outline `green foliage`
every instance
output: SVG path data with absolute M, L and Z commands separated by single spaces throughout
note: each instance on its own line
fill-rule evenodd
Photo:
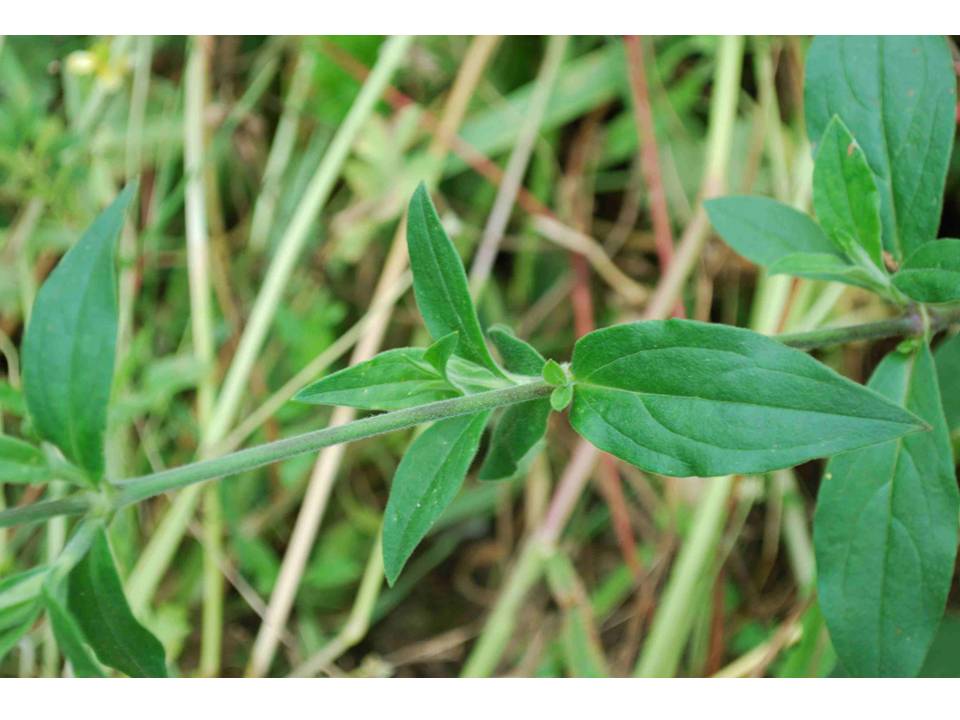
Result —
M 104 677 L 105 673 L 93 655 L 78 621 L 66 606 L 64 599 L 58 595 L 63 594 L 46 587 L 43 591 L 44 608 L 50 621 L 58 646 L 70 663 L 75 677 Z
M 487 330 L 487 335 L 499 352 L 505 368 L 510 372 L 522 375 L 534 376 L 541 375 L 546 361 L 540 353 L 533 346 L 519 338 L 504 325 L 494 325 Z
M 843 255 L 811 217 L 784 204 L 768 198 L 749 196 L 729 196 L 709 200 L 704 204 L 711 222 L 724 241 L 745 258 L 759 265 L 766 266 L 796 255 L 827 255 L 841 259 Z
M 564 386 L 568 384 L 568 378 L 566 373 L 560 365 L 553 360 L 547 360 L 542 369 L 542 376 L 545 382 L 556 387 Z
M 42 451 L 38 448 L 24 441 L 5 435 L 0 435 L 0 483 L 23 483 L 27 484 L 45 482 L 50 476 Z
M 571 419 L 574 428 L 598 447 L 647 470 L 673 476 L 707 476 L 759 472 L 795 465 L 810 459 L 885 441 L 922 429 L 923 423 L 902 408 L 836 373 L 805 354 L 747 330 L 690 321 L 674 320 L 628 324 L 595 331 L 577 341 L 572 366 L 576 384 Z
M 467 279 L 460 259 L 445 232 L 425 186 L 421 182 L 410 201 L 407 224 L 408 247 L 417 303 L 427 328 L 436 340 L 454 332 L 459 332 L 459 341 L 456 352 L 462 357 L 496 373 L 500 373 L 486 345 L 467 285 Z
M 894 277 L 893 282 L 898 289 L 912 299 L 925 303 L 947 303 L 960 301 L 960 239 L 942 239 L 922 245 L 908 257 Z
M 863 152 L 840 118 L 835 116 L 827 126 L 818 146 L 814 174 L 814 207 L 820 223 L 827 235 L 834 240 L 852 262 L 872 263 L 879 268 L 883 268 L 879 198 L 874 178 Z
M 819 146 L 833 117 L 838 115 L 862 149 L 876 179 L 879 192 L 884 246 L 898 261 L 911 254 L 919 245 L 934 239 L 939 223 L 945 180 L 955 132 L 956 82 L 949 49 L 944 37 L 876 36 L 824 36 L 815 38 L 808 52 L 806 64 L 805 107 L 808 131 L 812 142 Z
M 910 298 L 925 304 L 960 301 L 960 241 L 934 239 L 940 220 L 944 184 L 955 132 L 956 80 L 946 42 L 940 37 L 818 37 L 807 55 L 805 95 L 807 127 L 816 151 L 813 191 L 817 221 L 764 198 L 726 197 L 708 202 L 709 217 L 724 240 L 741 254 L 775 272 L 858 285 L 904 306 Z M 893 433 L 884 442 L 864 443 L 830 459 L 817 503 L 814 525 L 820 601 L 836 651 L 847 672 L 857 675 L 917 675 L 942 617 L 952 575 L 958 535 L 958 498 L 948 431 L 960 413 L 956 406 L 960 362 L 955 340 L 942 344 L 934 364 L 926 337 L 905 343 L 903 351 L 889 355 L 877 369 L 868 386 L 923 421 L 925 432 Z M 612 430 L 588 413 L 592 431 L 612 446 L 625 446 L 648 463 L 674 444 L 685 449 L 696 428 L 659 408 L 669 400 L 657 397 L 651 417 L 662 435 L 639 431 L 636 419 L 602 406 Z M 763 421 L 766 457 L 754 471 L 781 453 L 787 465 L 801 460 L 789 456 L 807 432 L 825 430 L 850 439 L 849 430 L 814 420 L 796 421 L 790 430 L 772 420 Z M 748 441 L 739 431 L 750 420 L 727 413 L 712 416 L 700 411 L 696 418 L 722 438 L 721 458 Z M 725 401 L 739 398 L 724 387 L 726 365 L 712 360 L 708 366 L 718 379 L 687 402 L 698 404 L 720 392 Z M 708 450 L 696 447 L 694 470 L 751 470 L 750 462 L 707 463 Z M 809 392 L 834 413 L 846 414 L 844 390 Z M 792 380 L 778 370 L 777 382 L 754 382 L 758 396 Z M 857 407 L 839 423 L 866 421 L 872 414 Z M 771 396 L 782 402 L 797 397 L 785 388 Z M 900 268 L 891 281 L 883 252 Z M 933 309 L 923 309 L 921 317 L 932 318 Z M 651 377 L 640 365 L 636 376 Z
M 66 457 L 88 471 L 94 480 L 99 480 L 104 465 L 103 446 L 113 371 L 117 329 L 115 246 L 122 225 L 124 212 L 136 189 L 132 184 L 96 219 L 90 228 L 63 258 L 39 291 L 23 343 L 24 391 L 28 409 L 39 434 L 59 447 Z
M 443 372 L 429 361 L 428 350 L 416 348 L 402 348 L 385 352 L 368 361 L 344 369 L 307 386 L 298 392 L 294 399 L 303 402 L 319 404 L 341 405 L 372 410 L 395 410 L 454 397 L 460 394 L 459 390 L 448 382 Z
M 876 278 L 877 271 L 851 264 L 840 246 L 832 240 L 811 217 L 784 204 L 767 198 L 748 196 L 730 196 L 708 200 L 705 205 L 709 218 L 720 236 L 739 254 L 756 264 L 767 267 L 771 274 L 783 273 L 813 279 L 837 281 L 870 289 L 879 288 Z
M 820 601 L 835 648 L 846 671 L 855 676 L 913 676 L 919 671 L 942 618 L 954 568 L 960 507 L 949 440 L 942 410 L 933 359 L 925 343 L 909 354 L 894 352 L 885 358 L 873 375 L 868 386 L 923 418 L 933 429 L 833 457 L 828 465 L 817 503 L 815 535 Z
M 317 448 L 425 424 L 397 466 L 384 515 L 343 494 L 339 524 L 322 538 L 304 581 L 308 604 L 340 609 L 355 582 L 371 608 L 368 555 L 381 528 L 383 569 L 394 594 L 380 605 L 396 604 L 426 566 L 441 561 L 472 529 L 452 531 L 443 516 L 463 485 L 492 418 L 496 417 L 477 476 L 482 481 L 523 477 L 544 444 L 551 412 L 569 411 L 572 429 L 601 449 L 646 471 L 675 476 L 763 473 L 831 455 L 815 516 L 819 590 L 825 620 L 844 669 L 855 675 L 918 674 L 941 622 L 955 562 L 960 508 L 948 432 L 960 425 L 960 335 L 930 353 L 931 333 L 957 321 L 956 312 L 921 305 L 960 302 L 960 240 L 935 240 L 954 131 L 955 77 L 943 38 L 817 38 L 807 61 L 806 122 L 814 145 L 813 216 L 764 197 L 736 196 L 709 200 L 705 209 L 718 232 L 736 252 L 770 272 L 847 283 L 909 309 L 909 328 L 925 328 L 882 362 L 866 389 L 782 342 L 737 327 L 680 320 L 639 322 L 600 329 L 577 340 L 570 366 L 551 360 L 500 324 L 483 331 L 458 252 L 445 232 L 424 183 L 414 191 L 407 212 L 407 244 L 417 305 L 434 343 L 426 348 L 398 348 L 321 378 L 297 392 L 296 401 L 388 413 L 124 481 L 112 477 L 131 468 L 105 448 L 108 424 L 134 422 L 152 465 L 158 438 L 174 447 L 196 429 L 195 414 L 170 400 L 202 383 L 206 370 L 182 348 L 187 324 L 177 319 L 175 337 L 154 337 L 147 327 L 129 343 L 145 356 L 165 347 L 160 361 L 113 365 L 118 335 L 115 241 L 136 186 L 128 187 L 61 259 L 37 294 L 22 347 L 23 387 L 0 381 L 0 407 L 26 439 L 0 433 L 0 484 L 35 485 L 56 478 L 98 486 L 60 500 L 0 510 L 0 527 L 66 513 L 85 514 L 58 559 L 0 580 L 0 658 L 45 616 L 57 645 L 77 676 L 165 676 L 165 647 L 135 617 L 126 599 L 105 528 L 109 520 L 125 567 L 139 550 L 129 531 L 135 515 L 116 510 L 171 489 L 247 470 Z M 333 221 L 324 270 L 335 283 L 376 247 L 380 231 L 396 218 L 416 177 L 441 165 L 420 147 L 421 111 L 412 105 L 389 122 L 373 117 L 342 173 L 350 199 Z M 49 201 L 69 175 L 94 179 L 97 194 L 113 185 L 108 167 L 84 168 L 64 127 L 43 127 L 43 105 L 54 101 L 52 82 L 35 99 L 15 41 L 0 54 L 0 78 L 19 103 L 0 106 L 0 166 L 16 190 L 44 183 L 44 163 L 56 164 L 57 177 L 36 194 Z M 549 132 L 597 106 L 619 99 L 627 80 L 622 44 L 618 41 L 570 58 L 561 69 L 540 131 Z M 288 353 L 264 374 L 268 388 L 330 346 L 346 309 L 307 284 L 291 289 L 292 303 L 276 312 L 275 329 Z M 562 663 L 572 675 L 608 674 L 588 599 L 567 556 L 558 555 L 544 565 L 559 608 Z M 258 507 L 264 491 L 247 476 L 229 496 L 229 529 L 239 568 L 265 594 L 281 569 L 275 539 L 238 524 L 244 508 Z M 713 39 L 679 40 L 655 59 L 654 76 L 667 81 L 661 96 L 689 110 L 701 100 L 716 46 Z M 517 122 L 536 88 L 513 69 L 503 102 L 470 116 L 459 134 L 481 153 L 498 153 L 512 147 Z M 150 222 L 138 239 L 157 257 L 181 245 L 164 244 L 164 228 L 183 202 L 175 186 L 182 125 L 178 120 L 170 155 L 151 177 Z M 325 129 L 303 132 L 286 109 L 288 155 L 299 136 L 311 136 L 307 150 L 286 164 L 274 233 L 288 224 L 329 140 Z M 97 139 L 122 156 L 129 122 L 105 92 L 102 107 L 81 105 L 68 71 L 63 89 L 68 125 L 82 127 L 98 112 L 108 119 Z M 347 112 L 357 84 L 309 41 L 297 49 L 308 71 L 334 82 L 334 104 L 312 113 L 331 124 Z M 638 142 L 630 108 L 614 120 L 599 159 L 598 189 L 626 183 L 612 164 L 631 156 Z M 540 274 L 523 246 L 517 262 L 535 293 L 487 294 L 484 315 L 494 317 L 545 289 L 564 257 Z M 149 624 L 167 643 L 187 617 L 182 598 L 195 596 L 201 559 L 192 552 L 172 615 L 159 608 Z M 821 670 L 819 609 L 812 607 L 784 675 Z M 218 285 L 217 335 L 235 331 L 231 305 L 246 306 L 249 288 Z M 671 168 L 683 187 L 703 163 L 701 148 L 687 141 L 671 149 Z M 0 291 L 0 302 L 31 297 L 29 266 L 0 269 L 0 281 L 15 277 L 20 292 Z M 540 147 L 534 169 L 539 197 L 553 184 L 554 158 Z M 329 628 L 301 612 L 304 646 L 311 654 Z M 400 585 L 394 583 L 429 531 L 444 530 Z M 511 485 L 470 487 L 489 513 Z M 309 456 L 283 467 L 281 481 L 288 492 L 305 475 Z M 604 508 L 586 513 L 580 525 L 592 533 L 609 519 Z M 69 247 L 72 236 L 36 234 L 43 249 Z M 36 158 L 8 150 L 23 131 L 35 147 Z M 390 453 L 372 443 L 364 462 L 383 465 Z M 187 297 L 182 272 L 158 282 Z M 372 56 L 380 40 L 341 42 Z M 282 412 L 308 424 L 310 409 L 293 405 Z M 211 163 L 226 146 L 226 134 L 210 143 Z M 272 54 L 257 77 L 270 84 Z M 460 159 L 444 164 L 448 176 L 463 167 Z M 223 127 L 237 131 L 238 106 Z M 181 90 L 165 86 L 173 108 Z M 749 135 L 748 124 L 738 123 L 736 137 Z M 683 67 L 699 53 L 709 61 Z M 103 482 L 108 454 L 112 483 Z M 113 60 L 111 47 L 93 54 Z M 632 583 L 623 566 L 625 595 Z M 309 92 L 298 103 L 311 109 Z
M 557 412 L 561 412 L 569 406 L 573 398 L 573 384 L 564 384 L 556 387 L 551 394 L 549 401 L 553 410 Z
M 426 429 L 408 449 L 396 471 L 390 496 L 384 515 L 383 536 L 383 554 L 385 573 L 390 585 L 394 583 L 412 552 L 456 495 L 475 456 L 489 413 L 480 413 L 441 421 Z
M 40 597 L 43 584 L 49 569 L 44 566 L 39 566 L 26 571 L 4 578 L 0 582 L 0 661 L 10 650 L 34 623 L 41 610 L 41 601 Z
M 167 676 L 164 651 L 159 641 L 136 620 L 127 603 L 105 531 L 99 530 L 94 537 L 89 551 L 70 572 L 67 581 L 67 606 L 74 621 L 68 631 L 71 635 L 82 636 L 93 650 L 100 662 L 133 677 L 163 677 Z
M 535 400 L 507 407 L 495 425 L 490 441 L 490 446 L 478 473 L 479 480 L 507 480 L 525 473 L 531 460 L 539 449 L 547 428 L 551 404 L 550 400 Z

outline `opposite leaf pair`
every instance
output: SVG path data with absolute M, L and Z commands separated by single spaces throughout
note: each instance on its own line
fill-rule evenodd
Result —
M 522 472 L 545 434 L 550 408 L 561 412 L 570 402 L 572 427 L 596 446 L 648 471 L 677 476 L 763 472 L 891 439 L 926 428 L 920 419 L 882 397 L 843 377 L 803 353 L 745 329 L 686 321 L 642 322 L 593 331 L 577 342 L 569 371 L 498 326 L 488 333 L 503 360 L 503 368 L 494 360 L 484 340 L 461 261 L 442 226 L 423 185 L 412 198 L 408 219 L 408 242 L 417 303 L 436 344 L 425 350 L 410 348 L 388 351 L 365 363 L 342 370 L 303 389 L 296 398 L 307 402 L 341 404 L 372 410 L 391 410 L 455 396 L 515 385 L 539 384 L 552 387 L 551 396 L 507 406 L 495 427 L 486 458 L 480 468 L 480 479 L 508 478 Z M 392 584 L 415 548 L 458 491 L 478 451 L 490 411 L 437 421 L 414 440 L 397 469 L 384 517 L 383 540 L 385 573 Z
M 942 37 L 825 37 L 814 40 L 807 58 L 805 102 L 807 124 L 816 152 L 812 203 L 819 221 L 773 200 L 751 197 L 726 197 L 708 202 L 708 212 L 719 233 L 738 253 L 771 271 L 842 282 L 867 288 L 894 302 L 946 303 L 960 301 L 960 239 L 935 240 L 955 129 L 956 79 L 948 46 Z M 943 616 L 956 558 L 960 503 L 946 421 L 928 337 L 906 343 L 883 359 L 868 386 L 922 419 L 932 432 L 911 434 L 833 457 L 820 488 L 814 524 L 819 598 L 841 666 L 852 675 L 915 675 L 920 669 Z M 944 345 L 944 357 L 952 359 L 956 341 Z
M 103 443 L 112 381 L 117 330 L 115 247 L 126 209 L 137 188 L 131 184 L 105 210 L 61 260 L 38 292 L 23 342 L 23 391 L 33 428 L 40 437 L 57 447 L 43 449 L 23 440 L 0 435 L 0 482 L 40 484 L 57 478 L 90 488 L 104 485 Z M 133 617 L 124 595 L 105 531 L 98 520 L 91 519 L 80 523 L 64 550 L 52 565 L 17 574 L 0 582 L 0 658 L 5 654 L 45 610 L 58 645 L 77 676 L 104 676 L 104 665 L 132 676 L 152 677 L 166 675 L 164 652 L 158 640 Z
M 816 151 L 812 199 L 819 225 L 805 214 L 774 200 L 752 197 L 727 197 L 709 201 L 706 205 L 711 221 L 723 239 L 741 255 L 772 272 L 846 283 L 868 289 L 902 305 L 907 298 L 921 302 L 952 302 L 960 299 L 960 240 L 935 241 L 953 137 L 956 84 L 949 50 L 943 38 L 817 37 L 808 54 L 805 99 L 807 127 Z M 887 267 L 897 271 L 891 279 Z

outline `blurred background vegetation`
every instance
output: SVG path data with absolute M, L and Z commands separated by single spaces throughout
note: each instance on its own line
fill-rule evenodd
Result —
M 865 291 L 815 282 L 765 278 L 709 234 L 699 207 L 704 194 L 752 192 L 808 206 L 812 164 L 803 121 L 804 38 L 696 37 L 423 37 L 405 41 L 377 37 L 55 38 L 8 37 L 0 41 L 0 423 L 7 434 L 30 433 L 19 388 L 18 348 L 36 289 L 63 253 L 126 182 L 139 177 L 139 198 L 121 239 L 119 348 L 107 446 L 109 478 L 129 477 L 326 425 L 336 412 L 286 401 L 300 385 L 377 349 L 425 343 L 401 254 L 391 254 L 407 201 L 421 178 L 432 182 L 439 210 L 470 271 L 477 248 L 485 246 L 471 272 L 484 325 L 505 322 L 549 356 L 566 361 L 575 339 L 591 328 L 641 316 L 672 261 L 689 262 L 689 278 L 667 297 L 670 313 L 775 332 L 878 319 L 888 311 Z M 834 659 L 813 594 L 810 518 L 822 464 L 734 481 L 713 518 L 703 518 L 710 480 L 659 478 L 581 451 L 564 417 L 556 416 L 547 446 L 526 477 L 492 485 L 472 479 L 392 589 L 381 584 L 376 538 L 390 480 L 410 434 L 400 433 L 293 460 L 122 512 L 110 529 L 134 610 L 159 637 L 182 675 L 627 675 L 631 674 L 820 676 L 834 672 Z M 42 562 L 63 544 L 64 519 L 0 532 L 0 577 Z M 65 670 L 48 629 L 41 624 L 5 655 L 0 676 L 58 675 Z M 829 349 L 820 358 L 862 382 L 889 344 Z M 956 623 L 949 614 L 926 674 L 957 674 Z M 62 491 L 55 485 L 0 487 L 0 501 L 11 507 Z M 940 236 L 960 235 L 955 153 Z

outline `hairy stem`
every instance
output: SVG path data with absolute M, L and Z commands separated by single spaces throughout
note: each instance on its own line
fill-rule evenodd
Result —
M 422 424 L 444 418 L 466 415 L 550 395 L 552 387 L 540 380 L 516 386 L 427 404 L 407 409 L 384 413 L 345 424 L 310 432 L 250 448 L 222 457 L 201 461 L 153 474 L 119 482 L 115 486 L 119 491 L 114 503 L 117 508 L 153 497 L 162 493 L 220 477 L 253 469 L 297 455 L 316 450 Z
M 785 344 L 795 348 L 807 350 L 852 342 L 922 334 L 925 328 L 922 316 L 918 313 L 911 313 L 896 318 L 868 323 L 796 333 L 779 335 L 777 339 Z M 937 332 L 956 322 L 960 322 L 960 310 L 955 310 L 944 314 L 930 315 L 930 332 Z

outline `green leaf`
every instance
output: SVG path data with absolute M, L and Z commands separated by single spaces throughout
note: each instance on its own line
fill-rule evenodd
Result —
M 490 416 L 489 411 L 473 415 L 456 417 L 436 422 L 420 434 L 408 449 L 396 471 L 384 517 L 383 530 L 383 556 L 386 579 L 392 586 L 413 551 L 458 492 L 475 455 L 485 426 Z
M 549 397 L 549 401 L 553 410 L 557 412 L 562 412 L 571 402 L 574 394 L 573 385 L 569 384 L 556 387 Z
M 926 242 L 934 239 L 939 225 L 945 179 L 955 132 L 956 78 L 949 49 L 944 37 L 868 36 L 818 36 L 809 48 L 806 65 L 805 108 L 808 131 L 813 144 L 819 144 L 832 117 L 838 114 L 863 150 L 879 189 L 884 246 L 898 261 Z
M 99 215 L 80 240 L 67 252 L 39 290 L 23 342 L 23 386 L 27 405 L 38 434 L 58 446 L 65 456 L 97 478 L 103 473 L 103 443 L 113 371 L 117 326 L 115 247 L 125 211 L 136 188 L 130 184 L 105 211 Z
M 420 312 L 431 335 L 438 340 L 453 332 L 460 334 L 456 353 L 466 359 L 487 368 L 497 374 L 501 372 L 494 361 L 485 343 L 478 318 L 468 288 L 466 275 L 458 253 L 445 232 L 425 186 L 422 182 L 413 195 L 409 207 L 407 223 L 407 238 L 411 269 L 414 277 L 414 292 Z
M 508 387 L 515 384 L 499 373 L 494 373 L 486 368 L 459 357 L 453 355 L 449 360 L 446 367 L 446 377 L 448 382 L 465 394 L 471 394 Z
M 550 359 L 543 365 L 542 372 L 542 377 L 544 381 L 553 386 L 564 386 L 570 383 L 566 373 L 560 365 L 555 361 Z
M 40 613 L 40 605 L 37 603 L 28 608 L 15 625 L 0 627 L 0 661 L 2 661 L 10 651 L 19 641 L 34 625 Z
M 960 504 L 933 361 L 928 347 L 924 345 L 909 355 L 895 352 L 885 357 L 872 376 L 869 386 L 921 417 L 933 427 L 932 432 L 917 433 L 879 445 L 835 456 L 828 464 L 819 494 L 814 522 L 814 535 L 818 572 L 818 594 L 835 649 L 847 672 L 856 676 L 913 676 L 919 671 L 942 618 L 952 578 L 957 547 Z
M 0 662 L 17 643 L 22 636 L 29 631 L 38 618 L 41 609 L 40 596 L 43 584 L 48 572 L 49 568 L 41 566 L 0 580 Z
M 941 239 L 921 246 L 909 256 L 900 269 L 893 277 L 893 283 L 899 290 L 914 300 L 927 303 L 944 303 L 960 301 L 960 239 Z
M 68 575 L 68 609 L 92 647 L 99 661 L 132 677 L 166 677 L 165 651 L 159 641 L 136 620 L 127 603 L 105 532 L 100 529 L 95 535 L 89 552 Z
M 889 282 L 881 270 L 864 265 L 853 265 L 842 257 L 828 254 L 798 253 L 786 256 L 770 264 L 768 270 L 770 274 L 787 274 L 799 277 L 837 282 L 864 288 L 876 292 L 883 293 L 887 291 Z
M 515 374 L 533 376 L 539 376 L 546 361 L 543 357 L 533 346 L 519 338 L 506 326 L 498 324 L 490 327 L 487 331 L 487 335 L 495 345 L 507 370 Z
M 461 394 L 426 357 L 428 351 L 420 348 L 402 348 L 386 351 L 367 361 L 344 369 L 315 382 L 302 389 L 294 396 L 294 400 L 315 404 L 341 405 L 371 410 L 395 410 L 455 397 Z
M 960 427 L 960 333 L 946 340 L 939 345 L 934 353 L 934 358 L 936 366 L 944 413 L 948 428 L 952 432 Z
M 4 380 L 0 380 L 0 409 L 18 417 L 23 417 L 26 413 L 26 407 L 21 390 L 15 388 L 8 382 Z
M 48 468 L 42 450 L 24 441 L 5 435 L 0 435 L 0 483 L 40 483 L 51 479 L 51 474 Z
M 536 453 L 546 432 L 551 406 L 548 399 L 540 399 L 512 405 L 505 408 L 493 431 L 488 452 L 480 468 L 478 476 L 480 480 L 507 480 L 526 472 L 533 457 Z
M 768 266 L 785 257 L 800 253 L 832 255 L 842 260 L 842 256 L 836 246 L 811 217 L 784 204 L 768 198 L 749 196 L 730 196 L 706 201 L 705 206 L 711 222 L 723 240 L 739 254 L 757 265 Z
M 681 320 L 628 323 L 589 333 L 576 343 L 572 365 L 576 386 L 570 418 L 574 428 L 596 446 L 648 471 L 675 476 L 711 476 L 768 471 L 891 439 L 924 428 L 922 421 L 881 396 L 841 376 L 804 353 L 745 329 Z
M 459 341 L 459 333 L 453 332 L 439 339 L 424 351 L 424 359 L 439 372 L 442 376 L 446 377 L 446 370 L 448 362 L 454 353 Z
M 72 666 L 73 672 L 76 677 L 105 677 L 103 670 L 92 654 L 88 642 L 76 620 L 71 614 L 63 602 L 52 589 L 44 587 L 43 592 L 44 605 L 58 646 Z
M 841 119 L 835 115 L 827 126 L 819 143 L 814 170 L 813 189 L 814 208 L 820 224 L 828 236 L 834 239 L 847 256 L 856 263 L 867 262 L 883 269 L 879 195 L 874 178 L 863 152 Z
M 947 614 L 943 619 L 918 676 L 923 678 L 941 677 L 960 678 L 960 616 L 953 614 Z

